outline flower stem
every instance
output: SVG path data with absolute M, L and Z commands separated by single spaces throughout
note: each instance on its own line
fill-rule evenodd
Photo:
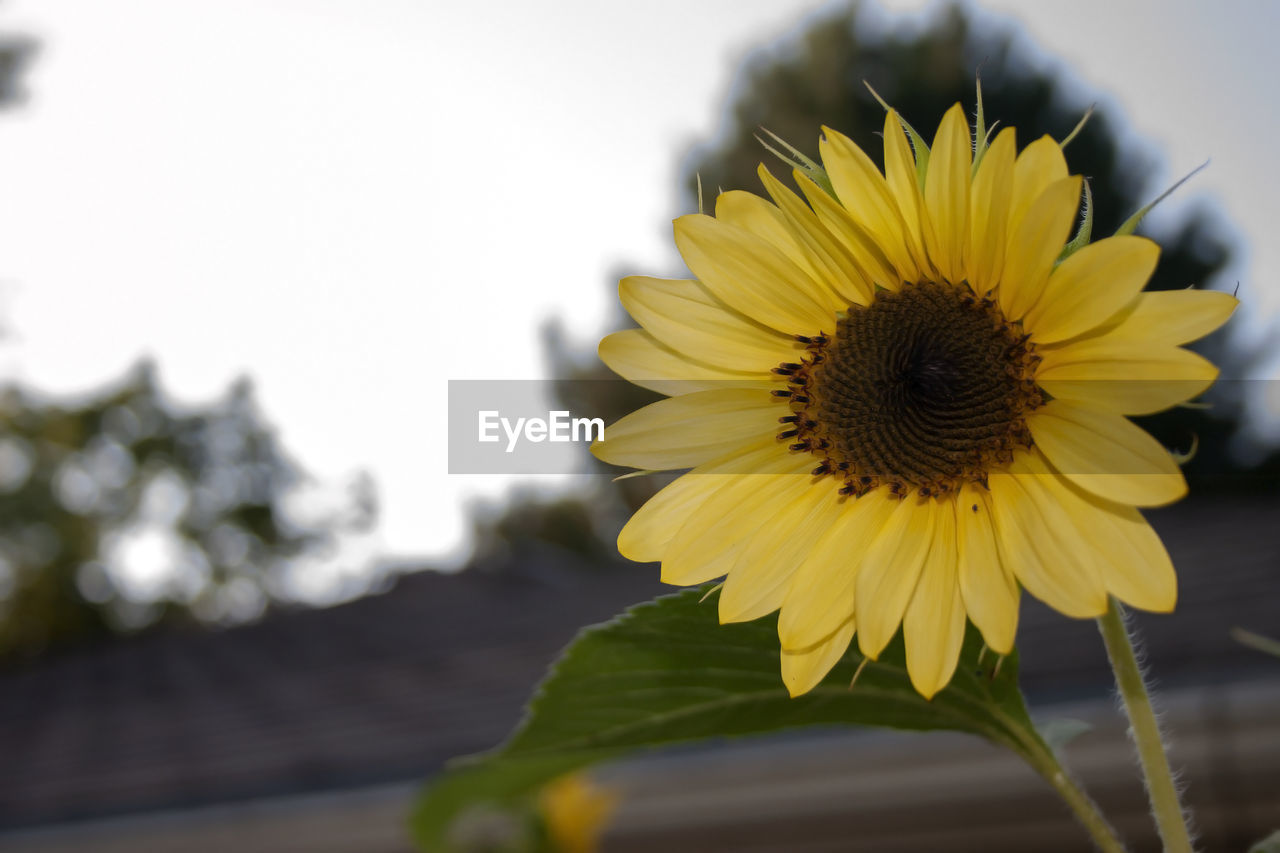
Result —
M 1125 847 L 1114 829 L 1109 823 L 1092 800 L 1064 769 L 1052 751 L 1046 748 L 1041 740 L 1029 738 L 1023 742 L 1029 762 L 1053 787 L 1088 832 L 1099 849 L 1105 853 L 1124 853 Z
M 1097 620 L 1131 727 L 1132 736 L 1136 744 L 1154 818 L 1166 853 L 1190 853 L 1193 849 L 1184 815 L 1147 690 L 1137 661 L 1120 602 L 1111 597 L 1109 610 Z

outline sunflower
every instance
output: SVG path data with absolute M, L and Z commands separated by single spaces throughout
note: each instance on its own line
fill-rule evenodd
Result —
M 861 653 L 874 660 L 902 626 L 910 680 L 928 698 L 950 682 L 968 618 L 998 654 L 1012 650 L 1022 589 L 1070 617 L 1098 617 L 1114 597 L 1136 608 L 1167 613 L 1176 605 L 1176 578 L 1168 553 L 1137 508 L 1164 505 L 1185 495 L 1186 483 L 1172 454 L 1126 417 L 1158 412 L 1200 394 L 1216 379 L 1216 367 L 1181 346 L 1226 322 L 1237 302 L 1225 293 L 1192 291 L 1142 293 L 1159 257 L 1158 245 L 1138 235 L 1068 241 L 1081 211 L 1082 178 L 1069 173 L 1061 144 L 1046 135 L 1018 152 L 1013 127 L 989 141 L 956 104 L 944 115 L 930 149 L 889 109 L 884 125 L 884 171 L 847 137 L 824 127 L 818 167 L 795 170 L 798 196 L 761 166 L 760 176 L 771 201 L 741 190 L 719 194 L 713 216 L 693 213 L 674 221 L 675 242 L 695 279 L 624 278 L 620 301 L 641 327 L 607 336 L 599 354 L 615 373 L 668 396 L 611 425 L 592 452 L 608 463 L 650 470 L 690 469 L 637 510 L 618 536 L 619 552 L 633 561 L 659 561 L 664 582 L 691 586 L 725 576 L 718 603 L 721 622 L 747 621 L 778 611 L 782 679 L 793 696 L 814 688 L 856 639 Z

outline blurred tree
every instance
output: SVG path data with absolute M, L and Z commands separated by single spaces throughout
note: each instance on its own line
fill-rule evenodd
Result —
M 958 6 L 940 9 L 927 24 L 894 30 L 873 8 L 853 4 L 816 21 L 787 43 L 767 47 L 748 58 L 735 81 L 729 117 L 715 141 L 695 149 L 686 161 L 682 212 L 697 209 L 696 178 L 700 176 L 706 207 L 712 208 L 717 190 L 742 189 L 762 193 L 756 170 L 761 161 L 793 186 L 788 168 L 764 149 L 756 137 L 764 127 L 814 157 L 822 125 L 844 132 L 878 159 L 884 111 L 864 86 L 866 81 L 928 137 L 947 108 L 959 100 L 973 110 L 975 75 L 981 70 L 986 117 L 1017 127 L 1021 146 L 1046 133 L 1061 140 L 1075 127 L 1087 107 L 1057 73 L 1031 61 L 1034 51 L 1020 32 L 979 30 L 970 14 Z M 1239 381 L 1265 353 L 1258 349 L 1246 351 L 1227 333 L 1215 334 L 1195 347 L 1221 366 L 1226 380 L 1212 393 L 1212 409 L 1180 408 L 1140 421 L 1170 447 L 1186 450 L 1198 439 L 1198 453 L 1185 469 L 1195 491 L 1275 490 L 1280 479 L 1280 454 L 1270 447 L 1245 464 L 1232 450 L 1244 414 L 1245 382 Z M 1152 154 L 1119 143 L 1112 119 L 1100 109 L 1067 149 L 1072 170 L 1089 177 L 1095 206 L 1094 237 L 1105 236 L 1160 191 L 1150 184 Z M 574 411 L 614 420 L 657 398 L 655 394 L 619 381 L 591 354 L 578 353 L 555 327 L 548 337 L 548 350 L 562 405 Z M 1172 233 L 1157 235 L 1163 252 L 1150 288 L 1166 289 L 1207 286 L 1230 257 L 1225 225 L 1198 211 L 1185 218 Z M 619 524 L 667 479 L 641 476 L 616 482 L 585 498 L 579 535 L 611 539 Z M 518 505 L 510 512 L 528 517 L 531 509 Z M 619 326 L 633 324 L 620 314 Z
M 37 52 L 37 46 L 34 40 L 26 36 L 0 33 L 0 108 L 7 108 L 21 104 L 26 100 L 25 74 Z
M 11 387 L 0 392 L 0 657 L 30 656 L 49 647 L 86 639 L 115 630 L 136 629 L 162 619 L 196 619 L 207 622 L 235 622 L 259 615 L 271 595 L 287 594 L 286 575 L 294 565 L 332 544 L 343 531 L 367 527 L 375 511 L 368 481 L 357 481 L 341 512 L 309 519 L 290 507 L 289 498 L 306 479 L 262 421 L 247 381 L 237 382 L 220 402 L 182 412 L 158 390 L 152 366 L 144 363 L 116 389 L 72 405 L 58 405 L 33 392 Z
M 593 532 L 592 511 L 587 503 L 574 496 L 547 498 L 528 493 L 517 492 L 508 504 L 482 504 L 472 510 L 472 521 L 476 551 L 471 565 L 505 566 L 513 558 L 527 557 L 537 551 L 550 556 L 573 556 L 586 566 L 601 565 L 616 556 L 616 550 L 608 548 L 602 538 Z
M 377 510 L 368 478 L 356 478 L 347 495 L 323 512 L 299 506 L 295 499 L 308 479 L 286 455 L 258 413 L 248 382 L 237 382 L 220 402 L 183 412 L 167 400 L 157 387 L 153 367 L 144 363 L 114 389 L 70 404 L 57 403 L 32 390 L 0 386 L 0 659 L 11 660 L 113 631 L 137 629 L 161 620 L 240 621 L 259 614 L 270 598 L 292 599 L 288 575 L 333 550 L 340 536 L 369 527 Z M 0 109 L 25 101 L 24 74 L 37 50 L 31 38 L 0 34 Z

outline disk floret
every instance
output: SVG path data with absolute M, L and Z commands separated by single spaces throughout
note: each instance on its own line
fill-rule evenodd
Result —
M 975 296 L 967 283 L 920 281 L 894 291 L 880 290 L 869 306 L 854 305 L 838 320 L 834 335 L 799 336 L 807 351 L 800 361 L 783 363 L 774 372 L 788 377 L 788 389 L 773 392 L 789 402 L 790 414 L 781 417 L 780 439 L 788 441 L 793 452 L 810 452 L 820 461 L 812 474 L 838 479 L 842 494 L 860 496 L 885 484 L 895 496 L 943 497 L 969 482 L 985 483 L 988 470 L 1011 462 L 1015 451 L 1033 445 L 1025 416 L 1045 402 L 1033 376 L 1039 357 L 1019 324 L 1007 321 L 992 298 Z

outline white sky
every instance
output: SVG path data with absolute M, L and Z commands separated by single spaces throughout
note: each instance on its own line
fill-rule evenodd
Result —
M 327 479 L 367 468 L 380 487 L 382 546 L 389 555 L 456 558 L 464 546 L 465 498 L 505 492 L 508 480 L 447 475 L 444 403 L 447 379 L 537 378 L 544 367 L 537 329 L 556 316 L 585 347 L 613 312 L 610 278 L 619 268 L 657 274 L 678 273 L 668 222 L 677 212 L 679 156 L 716 131 L 737 60 L 827 4 L 797 0 L 687 0 L 466 4 L 404 0 L 59 0 L 41 3 L 12 0 L 0 7 L 0 32 L 30 33 L 43 43 L 28 80 L 32 104 L 0 119 L 0 314 L 15 337 L 0 343 L 0 380 L 17 379 L 56 392 L 80 392 L 115 378 L 145 353 L 158 359 L 162 384 L 184 401 L 209 400 L 242 372 L 252 375 L 263 410 L 302 466 Z M 1078 79 L 1120 110 L 1139 140 L 1167 154 L 1162 180 L 1171 180 L 1211 157 L 1214 164 L 1162 213 L 1204 201 L 1229 212 L 1247 248 L 1235 270 L 1255 323 L 1277 313 L 1280 246 L 1272 237 L 1280 212 L 1276 156 L 1279 3 L 990 1 L 982 8 L 1023 20 L 1050 64 L 1065 61 Z M 931 4 L 896 2 L 910 16 Z

